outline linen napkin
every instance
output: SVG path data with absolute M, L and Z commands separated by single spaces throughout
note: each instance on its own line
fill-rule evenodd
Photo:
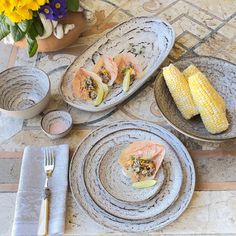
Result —
M 25 148 L 23 156 L 19 185 L 16 202 L 15 214 L 12 231 L 12 236 L 36 236 L 37 234 L 41 203 L 43 198 L 43 193 L 45 180 L 44 165 L 43 147 L 34 147 L 30 146 Z M 49 180 L 49 187 L 51 191 L 50 202 L 49 231 L 49 235 L 62 235 L 64 231 L 66 207 L 66 199 L 68 183 L 68 173 L 69 151 L 68 145 L 60 145 L 58 146 L 52 146 L 48 148 L 52 148 L 55 156 L 55 167 L 52 175 Z

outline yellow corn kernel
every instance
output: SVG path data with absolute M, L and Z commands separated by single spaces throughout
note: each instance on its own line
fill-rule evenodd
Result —
M 213 134 L 219 133 L 224 131 L 228 128 L 229 124 L 226 116 L 226 112 L 222 110 L 221 101 L 221 100 L 216 98 L 214 95 L 214 89 L 209 82 L 205 76 L 200 72 L 198 72 L 191 76 L 190 76 L 188 81 L 191 92 L 195 103 L 200 113 L 200 115 L 205 126 L 208 131 Z
M 196 73 L 199 73 L 204 74 L 194 65 L 192 64 L 186 68 L 183 72 L 184 75 L 187 80 L 190 78 L 188 77 L 190 77 Z M 224 112 L 226 109 L 225 103 L 223 99 L 210 83 L 208 82 L 209 83 L 208 88 L 209 86 L 213 87 L 211 89 L 212 92 L 211 95 L 214 99 L 218 100 L 221 107 Z
M 186 68 L 183 72 L 184 75 L 186 79 L 187 79 L 194 74 L 200 72 L 200 70 L 194 65 L 192 64 Z
M 199 114 L 192 97 L 188 83 L 186 79 L 182 73 L 172 64 L 171 63 L 168 67 L 164 67 L 163 70 L 164 79 L 165 79 L 167 86 L 174 100 L 174 101 L 178 108 L 181 113 L 185 119 L 189 119 L 198 114 Z

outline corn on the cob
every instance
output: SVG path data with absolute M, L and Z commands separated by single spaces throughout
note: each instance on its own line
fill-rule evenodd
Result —
M 210 83 L 208 82 L 209 83 L 208 87 L 212 86 L 211 87 L 211 96 L 218 101 L 223 111 L 227 110 L 226 109 L 225 103 L 223 99 Z M 201 73 L 204 74 L 194 65 L 192 64 L 186 68 L 183 72 L 184 75 L 187 80 L 193 75 L 197 73 Z
M 189 119 L 198 114 L 198 111 L 194 103 L 190 90 L 188 83 L 186 79 L 182 73 L 172 64 L 171 63 L 168 67 L 164 67 L 163 70 L 164 79 L 165 79 L 167 86 L 178 108 L 185 119 Z
M 183 72 L 184 75 L 187 80 L 188 80 L 189 77 L 196 73 L 200 72 L 200 70 L 194 65 L 192 64 L 186 68 Z
M 205 126 L 208 131 L 213 134 L 219 133 L 224 131 L 228 128 L 229 124 L 226 116 L 226 112 L 222 110 L 221 101 L 214 96 L 214 89 L 209 82 L 205 76 L 200 72 L 198 72 L 191 76 L 190 76 L 188 81 L 191 92 L 195 103 L 200 113 L 200 115 Z

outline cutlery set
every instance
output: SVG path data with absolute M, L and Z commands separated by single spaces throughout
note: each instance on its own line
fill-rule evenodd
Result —
M 50 195 L 49 180 L 53 173 L 53 171 L 55 167 L 55 157 L 52 149 L 48 148 L 45 148 L 44 151 L 44 170 L 46 178 L 45 181 L 44 190 L 44 194 L 41 206 L 40 213 L 39 222 L 38 235 L 43 235 L 43 236 L 48 234 L 49 218 L 49 213 Z

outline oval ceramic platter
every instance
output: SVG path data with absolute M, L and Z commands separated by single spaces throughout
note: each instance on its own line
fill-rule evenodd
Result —
M 195 182 L 195 173 L 193 164 L 190 156 L 183 144 L 172 134 L 166 130 L 158 126 L 148 122 L 142 121 L 136 121 L 128 122 L 120 121 L 99 128 L 87 136 L 77 148 L 72 159 L 70 169 L 70 182 L 71 190 L 76 201 L 91 217 L 99 223 L 118 231 L 129 232 L 137 232 L 148 231 L 162 228 L 179 217 L 186 208 L 191 199 L 194 190 Z M 155 141 L 165 146 L 166 153 L 161 167 L 158 171 L 156 178 L 157 184 L 152 187 L 144 189 L 137 189 L 133 188 L 129 179 L 124 175 L 122 170 L 118 163 L 118 159 L 121 151 L 131 143 L 139 140 L 150 140 Z
M 236 65 L 221 59 L 212 57 L 204 56 L 200 56 L 196 57 L 188 57 L 180 60 L 173 64 L 176 66 L 182 71 L 186 68 L 191 64 L 193 64 L 199 68 L 207 77 L 211 83 L 224 99 L 226 104 L 227 112 L 227 117 L 229 121 L 229 128 L 225 131 L 219 134 L 210 134 L 205 128 L 201 119 L 199 115 L 189 120 L 184 119 L 175 104 L 167 87 L 163 77 L 162 72 L 159 73 L 155 82 L 154 91 L 157 105 L 163 115 L 171 125 L 179 131 L 186 135 L 199 140 L 206 141 L 216 142 L 220 142 L 236 138 Z
M 146 82 L 150 79 L 167 56 L 174 44 L 175 36 L 173 29 L 169 24 L 156 17 L 136 17 L 119 25 L 106 34 L 99 40 L 80 55 L 68 68 L 62 78 L 59 90 L 65 102 L 79 109 L 92 112 L 102 111 L 114 107 L 126 99 L 141 87 Z M 114 85 L 110 90 L 108 95 L 105 99 L 99 106 L 95 107 L 90 103 L 79 99 L 74 96 L 71 83 L 77 70 L 81 67 L 92 70 L 95 64 L 101 56 L 105 54 L 113 56 L 113 57 L 124 52 L 130 52 L 134 54 L 138 60 L 144 72 L 142 78 L 134 81 L 127 93 L 122 90 L 122 86 Z

